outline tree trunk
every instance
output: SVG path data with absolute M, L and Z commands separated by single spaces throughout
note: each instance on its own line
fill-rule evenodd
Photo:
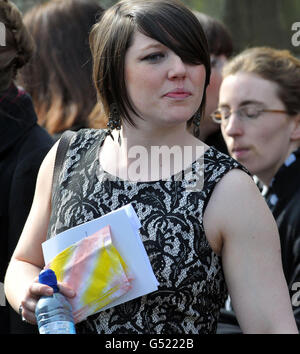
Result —
M 232 34 L 234 41 L 235 52 L 239 52 L 247 47 L 268 45 L 277 48 L 283 48 L 289 46 L 281 19 L 280 12 L 282 0 L 224 0 L 223 14 L 222 19 Z

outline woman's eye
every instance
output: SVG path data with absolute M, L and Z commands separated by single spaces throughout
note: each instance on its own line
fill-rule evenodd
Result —
M 153 53 L 151 54 L 150 54 L 143 58 L 142 60 L 145 60 L 151 63 L 155 63 L 158 62 L 165 57 L 165 54 L 163 53 Z
M 249 118 L 255 118 L 259 115 L 259 111 L 256 108 L 252 107 L 248 107 L 244 110 L 244 114 Z
M 210 63 L 211 61 L 211 66 L 212 68 L 216 67 L 218 62 L 217 59 L 218 58 L 211 58 Z

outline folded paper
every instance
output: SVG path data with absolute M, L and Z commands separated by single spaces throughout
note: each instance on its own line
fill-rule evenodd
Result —
M 76 297 L 70 300 L 73 310 L 73 314 L 75 323 L 79 322 L 91 315 L 99 311 L 100 309 L 126 294 L 131 288 L 130 280 L 128 276 L 128 268 L 118 251 L 113 244 L 111 236 L 110 227 L 106 226 L 95 233 L 71 245 L 54 257 L 46 267 L 52 269 L 56 274 L 58 280 L 66 283 L 76 291 Z
M 130 278 L 133 278 L 131 284 L 131 289 L 124 295 L 107 305 L 98 311 L 103 311 L 110 308 L 157 290 L 159 284 L 154 273 L 140 234 L 141 223 L 132 205 L 128 204 L 120 208 L 112 211 L 98 218 L 94 219 L 73 227 L 62 232 L 44 242 L 42 246 L 45 264 L 50 263 L 54 257 L 67 248 L 77 242 L 95 233 L 99 230 L 109 225 L 111 230 L 112 243 L 116 248 L 124 261 L 129 271 Z

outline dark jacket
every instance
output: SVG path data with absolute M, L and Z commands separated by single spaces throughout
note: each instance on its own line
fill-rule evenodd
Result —
M 0 184 L 1 188 L 0 209 L 0 282 L 3 283 L 5 274 L 9 261 L 18 241 L 32 204 L 35 187 L 36 179 L 40 165 L 45 156 L 53 144 L 53 140 L 50 136 L 44 129 L 37 125 L 37 119 L 30 96 L 16 86 L 12 85 L 10 89 L 0 95 Z M 22 322 L 19 316 L 10 307 L 6 300 L 6 306 L 0 306 L 0 333 L 37 333 L 35 327 Z
M 300 331 L 300 148 L 292 153 L 281 167 L 275 176 L 265 196 L 265 198 L 272 212 L 278 227 L 280 236 L 283 267 L 289 290 L 294 313 L 298 328 Z

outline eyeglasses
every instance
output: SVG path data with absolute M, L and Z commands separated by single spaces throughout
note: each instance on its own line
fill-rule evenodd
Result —
M 261 114 L 265 112 L 276 113 L 287 113 L 289 112 L 283 110 L 265 109 L 261 107 L 254 105 L 244 105 L 235 111 L 239 117 L 241 119 L 249 121 L 257 119 Z M 223 107 L 216 110 L 216 111 L 211 114 L 211 119 L 212 118 L 214 122 L 221 124 L 227 124 L 230 116 L 231 116 L 234 111 L 230 109 L 227 107 Z

